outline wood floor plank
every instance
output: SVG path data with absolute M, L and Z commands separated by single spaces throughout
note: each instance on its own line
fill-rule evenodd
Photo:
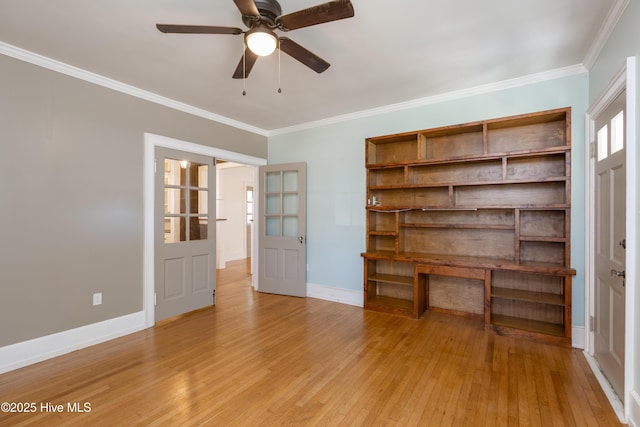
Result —
M 146 330 L 0 375 L 0 401 L 46 404 L 89 403 L 92 411 L 83 413 L 37 411 L 33 413 L 0 413 L 0 426 L 175 426 L 256 426 L 298 425 L 303 426 L 394 426 L 621 426 L 580 350 L 497 335 L 484 329 L 483 322 L 428 311 L 423 318 L 416 320 L 310 298 L 296 298 L 256 293 L 251 287 L 245 261 L 227 263 L 227 268 L 218 272 L 218 305 L 163 322 Z

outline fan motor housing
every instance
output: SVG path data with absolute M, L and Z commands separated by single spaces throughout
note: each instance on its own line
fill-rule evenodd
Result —
M 271 28 L 276 27 L 276 19 L 283 13 L 280 4 L 275 0 L 255 0 L 254 2 L 260 14 L 260 18 L 259 22 L 267 25 Z M 252 28 L 256 23 L 256 18 L 249 16 L 243 16 L 242 19 L 244 23 L 247 27 Z

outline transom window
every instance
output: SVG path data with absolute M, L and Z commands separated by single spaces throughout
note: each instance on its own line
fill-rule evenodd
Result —
M 624 132 L 625 128 L 624 123 L 624 111 L 620 111 L 606 124 L 599 129 L 597 133 L 597 160 L 600 161 L 617 152 L 624 148 Z

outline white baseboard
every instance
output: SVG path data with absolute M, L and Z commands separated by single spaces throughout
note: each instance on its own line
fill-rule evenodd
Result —
M 640 427 L 640 395 L 637 390 L 632 390 L 630 393 L 628 416 L 628 423 L 633 427 Z
M 70 330 L 6 346 L 0 348 L 0 374 L 71 352 L 126 335 L 140 330 L 145 329 L 145 315 L 142 311 L 120 317 L 84 326 Z
M 586 331 L 584 326 L 572 326 L 571 336 L 572 338 L 572 347 L 574 348 L 585 349 L 585 336 Z
M 230 262 L 245 259 L 247 258 L 246 252 L 239 251 L 239 252 L 230 253 L 226 253 L 222 255 L 222 259 L 226 262 Z
M 607 398 L 621 423 L 626 423 L 626 417 L 624 413 L 624 406 L 614 391 L 613 388 L 601 371 L 595 358 L 586 352 L 583 352 L 584 356 Z
M 313 298 L 346 304 L 361 307 L 363 307 L 363 292 L 330 287 L 322 285 L 307 283 L 307 296 Z

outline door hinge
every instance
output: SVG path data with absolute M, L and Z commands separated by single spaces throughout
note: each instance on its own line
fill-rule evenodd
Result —
M 158 172 L 157 171 L 157 159 L 154 159 L 154 173 Z
M 595 158 L 596 156 L 597 142 L 594 141 L 589 144 L 589 157 L 591 158 Z
M 595 330 L 595 318 L 594 316 L 590 316 L 589 319 L 589 331 L 592 332 Z
M 154 306 L 157 306 L 157 293 L 154 293 Z

